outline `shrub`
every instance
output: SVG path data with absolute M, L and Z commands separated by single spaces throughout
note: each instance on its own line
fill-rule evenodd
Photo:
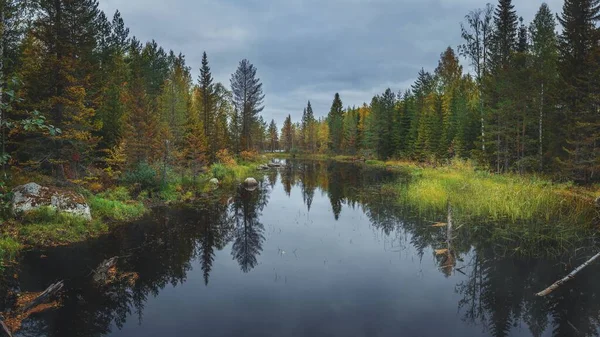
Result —
M 243 161 L 250 162 L 254 162 L 258 161 L 259 157 L 259 153 L 256 151 L 243 151 L 240 153 L 240 157 Z
M 126 172 L 123 178 L 123 182 L 130 185 L 138 185 L 143 190 L 150 190 L 157 189 L 159 184 L 157 178 L 157 174 L 155 169 L 146 162 L 141 162 L 133 170 Z
M 216 178 L 221 181 L 226 179 L 225 178 L 230 172 L 230 170 L 223 164 L 216 164 L 212 165 L 211 170 L 213 177 Z
M 236 165 L 236 162 L 232 155 L 231 155 L 227 149 L 221 149 L 223 150 L 219 150 L 216 154 L 217 160 L 218 163 L 229 166 Z

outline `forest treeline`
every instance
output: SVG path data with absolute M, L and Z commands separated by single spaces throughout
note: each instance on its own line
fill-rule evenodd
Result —
M 281 145 L 284 150 L 317 151 L 401 159 L 442 162 L 455 158 L 472 159 L 496 172 L 544 172 L 581 182 L 597 180 L 600 167 L 600 112 L 599 107 L 600 79 L 600 31 L 596 26 L 600 13 L 600 0 L 566 0 L 560 13 L 555 15 L 544 2 L 532 22 L 527 24 L 518 15 L 511 0 L 501 0 L 495 5 L 489 4 L 466 15 L 460 31 L 464 42 L 455 50 L 450 47 L 442 53 L 438 65 L 432 73 L 422 69 L 410 90 L 395 93 L 389 88 L 362 106 L 343 109 L 340 96 L 336 94 L 327 118 L 316 120 L 309 102 L 301 121 L 294 123 L 289 115 L 282 129 Z M 460 57 L 468 61 L 469 73 L 459 62 Z
M 0 82 L 1 91 L 2 164 L 48 173 L 58 178 L 74 180 L 100 175 L 116 176 L 141 165 L 178 166 L 196 173 L 205 165 L 220 158 L 230 158 L 231 154 L 262 149 L 267 127 L 259 113 L 263 108 L 264 93 L 254 66 L 247 60 L 241 60 L 228 85 L 214 82 L 206 52 L 203 56 L 198 79 L 194 80 L 184 55 L 165 50 L 154 41 L 144 43 L 131 36 L 119 11 L 110 19 L 100 10 L 96 0 L 0 0 L 1 19 Z
M 595 26 L 600 14 L 600 0 L 565 0 L 562 10 L 555 15 L 545 3 L 541 5 L 532 22 L 527 24 L 518 15 L 511 0 L 503 0 L 469 12 L 460 26 L 463 45 L 443 51 L 437 66 L 432 72 L 421 70 L 415 83 L 408 90 L 396 93 L 389 89 L 359 107 L 345 107 L 337 93 L 327 117 L 317 119 L 310 102 L 296 121 L 289 115 L 280 130 L 274 120 L 268 123 L 262 119 L 264 93 L 254 65 L 243 59 L 227 85 L 214 82 L 206 52 L 203 56 L 198 79 L 193 79 L 184 55 L 164 50 L 156 41 L 142 42 L 131 36 L 119 11 L 110 19 L 99 9 L 97 0 L 0 0 L 0 65 L 2 153 L 0 157 L 2 165 L 40 171 L 65 179 L 79 179 L 100 174 L 114 176 L 145 164 L 165 167 L 173 165 L 197 174 L 203 166 L 231 156 L 278 149 L 314 153 L 355 154 L 375 157 L 442 162 L 457 158 L 470 159 L 497 172 L 542 172 L 581 182 L 595 181 L 600 168 L 599 149 L 600 30 Z M 465 70 L 460 61 L 461 57 L 467 61 Z

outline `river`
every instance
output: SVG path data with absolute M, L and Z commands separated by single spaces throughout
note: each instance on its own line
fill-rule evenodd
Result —
M 41 291 L 54 282 L 64 279 L 65 285 L 60 307 L 32 315 L 23 321 L 22 329 L 14 336 L 111 336 L 115 337 L 182 336 L 584 336 L 598 336 L 600 321 L 600 265 L 591 265 L 575 279 L 545 298 L 534 297 L 535 293 L 563 276 L 588 256 L 590 252 L 554 257 L 525 257 L 472 233 L 469 225 L 454 224 L 453 232 L 434 223 L 448 221 L 443 215 L 428 216 L 406 209 L 379 187 L 398 178 L 395 173 L 359 165 L 317 161 L 292 161 L 285 169 L 267 171 L 257 190 L 221 191 L 196 205 L 156 209 L 146 218 L 120 227 L 111 234 L 85 243 L 24 253 L 18 265 L 5 269 L 0 295 L 5 304 L 11 302 L 11 293 Z M 117 255 L 119 273 L 135 273 L 136 278 L 124 278 L 100 285 L 94 283 L 91 272 L 100 262 Z

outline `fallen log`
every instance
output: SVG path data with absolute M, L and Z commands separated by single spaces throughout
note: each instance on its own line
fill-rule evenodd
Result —
M 2 330 L 3 334 L 1 335 L 4 336 L 13 337 L 11 332 L 10 330 L 5 323 L 3 318 L 0 318 L 0 326 Z
M 109 259 L 102 261 L 94 271 L 93 280 L 97 283 L 101 284 L 106 283 L 107 279 L 111 276 L 111 271 L 116 265 L 118 257 L 116 256 Z
M 593 262 L 600 256 L 600 252 L 592 257 L 584 263 L 575 269 L 565 277 L 557 281 L 542 291 L 537 293 L 536 296 L 545 296 L 549 294 L 555 290 L 563 284 L 569 281 L 574 278 L 577 273 L 578 273 Z
M 58 282 L 51 285 L 43 292 L 33 300 L 27 304 L 22 307 L 18 312 L 26 312 L 35 307 L 46 302 L 55 295 L 62 289 L 64 285 L 63 280 Z

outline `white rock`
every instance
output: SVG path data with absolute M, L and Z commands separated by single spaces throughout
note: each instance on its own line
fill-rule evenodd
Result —
M 15 215 L 37 209 L 41 207 L 52 207 L 62 212 L 69 213 L 91 220 L 91 211 L 84 198 L 81 194 L 66 190 L 61 190 L 54 188 L 45 187 L 35 183 L 30 183 L 13 188 L 12 206 L 12 210 Z
M 257 186 L 258 184 L 257 180 L 254 178 L 250 177 L 246 179 L 245 178 L 244 184 L 245 186 L 250 187 Z
M 213 178 L 209 180 L 209 183 L 212 185 L 219 185 L 219 180 L 217 178 Z

